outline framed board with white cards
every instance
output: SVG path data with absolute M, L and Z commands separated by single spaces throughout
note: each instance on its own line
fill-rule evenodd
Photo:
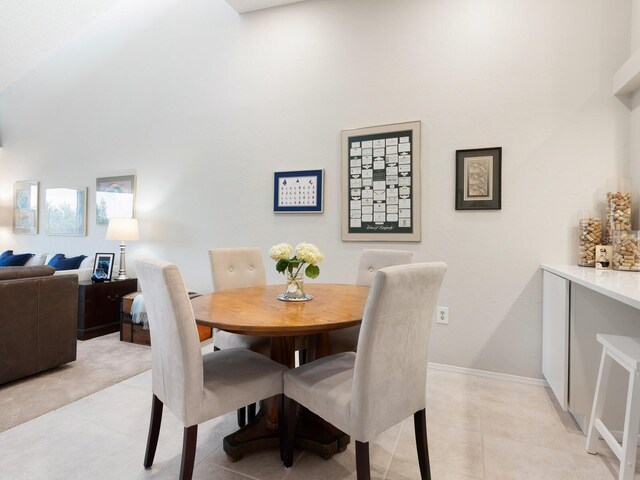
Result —
M 395 124 L 342 131 L 342 241 L 421 241 L 420 190 L 420 121 Z
M 274 172 L 274 206 L 273 208 L 275 213 L 323 213 L 323 196 L 324 170 L 317 170 Z

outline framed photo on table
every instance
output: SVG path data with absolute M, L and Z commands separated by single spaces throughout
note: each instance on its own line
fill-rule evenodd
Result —
M 317 170 L 274 172 L 274 202 L 273 209 L 274 213 L 323 213 L 323 205 L 324 170 Z
M 417 242 L 421 240 L 421 202 L 420 195 L 421 123 L 417 121 L 342 131 L 342 241 L 394 241 Z
M 96 273 L 103 272 L 105 276 L 103 281 L 110 281 L 112 276 L 112 272 L 114 263 L 115 253 L 96 253 L 94 262 L 93 275 L 96 275 Z
M 455 206 L 456 210 L 501 210 L 501 165 L 502 147 L 456 150 L 456 193 Z
M 38 201 L 39 183 L 36 181 L 19 181 L 14 184 L 13 226 L 13 232 L 16 234 L 38 234 Z

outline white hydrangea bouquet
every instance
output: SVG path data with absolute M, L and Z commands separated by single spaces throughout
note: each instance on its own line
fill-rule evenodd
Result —
M 304 275 L 312 279 L 317 278 L 321 272 L 318 265 L 324 259 L 324 255 L 315 245 L 303 242 L 298 244 L 294 250 L 291 245 L 284 243 L 272 246 L 269 252 L 272 259 L 277 261 L 276 266 L 277 271 L 286 275 L 287 281 L 285 293 L 277 298 L 284 300 L 310 300 L 312 297 L 304 292 Z M 295 253 L 293 257 L 290 256 Z

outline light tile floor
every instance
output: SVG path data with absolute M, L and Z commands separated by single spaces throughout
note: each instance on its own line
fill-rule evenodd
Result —
M 546 388 L 430 369 L 428 385 L 428 430 L 433 480 L 499 479 L 604 480 L 617 478 L 618 464 L 610 450 L 601 441 L 597 457 L 584 452 L 585 438 L 566 413 L 557 411 Z M 178 479 L 183 428 L 166 408 L 154 467 L 147 471 L 142 467 L 151 402 L 150 372 L 146 372 L 0 434 L 0 480 L 65 480 L 86 479 L 99 480 Z M 240 462 L 230 463 L 221 448 L 222 438 L 236 429 L 234 412 L 200 426 L 194 478 L 231 480 L 312 479 L 355 479 L 355 456 L 353 444 L 344 452 L 327 461 L 311 453 L 298 453 L 292 470 L 283 469 L 276 449 L 245 456 Z M 420 479 L 411 418 L 379 435 L 371 447 L 372 478 L 400 480 Z

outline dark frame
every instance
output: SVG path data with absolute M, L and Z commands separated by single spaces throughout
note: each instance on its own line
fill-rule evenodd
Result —
M 93 270 L 92 275 L 95 274 L 99 266 L 99 262 L 103 262 L 108 260 L 107 277 L 104 281 L 109 281 L 111 280 L 114 263 L 115 255 L 114 253 L 96 253 L 95 256 Z
M 456 150 L 456 177 L 455 210 L 501 210 L 501 181 L 502 147 L 497 147 L 487 148 Z M 471 182 L 470 173 L 466 168 L 465 159 L 472 160 L 476 158 L 476 166 L 469 162 L 469 169 L 474 168 L 478 171 L 473 172 L 476 181 L 475 185 Z
M 323 199 L 324 177 L 324 169 L 318 170 L 292 171 L 274 172 L 274 186 L 273 209 L 274 213 L 323 213 Z M 293 177 L 316 177 L 316 195 L 315 204 L 310 206 L 280 206 L 279 187 L 279 179 L 295 178 Z

